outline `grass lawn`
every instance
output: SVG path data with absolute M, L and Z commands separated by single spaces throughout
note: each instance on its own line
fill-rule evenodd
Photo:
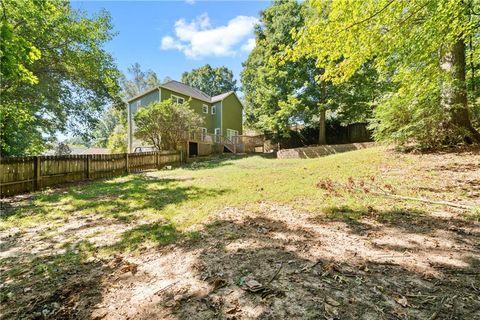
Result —
M 395 153 L 381 146 L 317 159 L 279 160 L 259 156 L 222 158 L 192 164 L 186 167 L 125 176 L 113 179 L 79 184 L 4 200 L 0 223 L 0 244 L 1 312 L 8 318 L 28 317 L 87 318 L 147 318 L 153 314 L 160 318 L 183 319 L 195 314 L 202 318 L 356 318 L 369 313 L 371 319 L 445 317 L 442 313 L 434 314 L 449 304 L 452 317 L 480 317 L 479 282 L 480 154 L 476 151 L 420 155 Z M 464 205 L 468 209 L 381 196 L 381 192 Z M 254 293 L 249 286 L 254 279 L 263 286 Z M 452 298 L 458 290 L 462 291 L 462 299 Z

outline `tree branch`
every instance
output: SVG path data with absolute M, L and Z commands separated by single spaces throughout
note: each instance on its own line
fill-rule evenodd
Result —
M 353 23 L 341 31 L 342 32 L 346 31 L 354 26 L 362 24 L 372 19 L 387 9 L 392 3 L 396 1 L 397 0 L 390 0 L 387 4 L 378 11 L 373 13 L 373 14 L 366 18 L 359 21 Z

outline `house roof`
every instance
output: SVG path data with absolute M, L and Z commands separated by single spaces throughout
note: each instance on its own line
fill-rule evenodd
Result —
M 208 102 L 211 102 L 211 97 L 205 93 L 197 89 L 183 83 L 173 80 L 171 80 L 159 86 L 185 95 L 190 96 L 197 99 Z
M 228 96 L 234 92 L 232 91 L 227 92 L 213 97 L 212 96 L 210 102 L 212 102 L 212 103 L 220 101 L 224 99 Z
M 148 90 L 128 100 L 127 103 L 135 100 L 160 88 L 164 88 L 181 94 L 195 98 L 199 100 L 204 101 L 209 103 L 213 103 L 221 101 L 230 95 L 235 94 L 234 91 L 231 91 L 217 95 L 212 97 L 198 89 L 194 88 L 190 86 L 175 80 L 172 80 L 154 88 Z

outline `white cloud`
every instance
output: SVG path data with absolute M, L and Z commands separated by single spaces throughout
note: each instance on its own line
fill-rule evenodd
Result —
M 249 52 L 252 51 L 256 44 L 255 39 L 256 38 L 249 38 L 246 43 L 241 46 L 241 50 L 245 52 Z
M 175 22 L 175 33 L 176 37 L 166 36 L 162 38 L 161 47 L 164 50 L 178 50 L 184 53 L 187 57 L 194 58 L 199 58 L 207 56 L 234 56 L 239 47 L 243 51 L 247 51 L 254 47 L 256 41 L 250 37 L 253 31 L 254 25 L 258 23 L 258 19 L 251 16 L 238 16 L 232 19 L 225 25 L 217 27 L 212 27 L 208 14 L 204 13 L 189 23 L 182 19 Z M 245 41 L 246 37 L 250 39 Z
M 186 3 L 192 5 L 194 5 L 196 1 L 197 0 L 185 0 Z

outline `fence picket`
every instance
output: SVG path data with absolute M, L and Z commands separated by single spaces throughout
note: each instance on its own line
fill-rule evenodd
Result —
M 67 182 L 71 182 L 91 179 L 108 178 L 123 174 L 134 173 L 152 169 L 158 169 L 168 164 L 181 164 L 180 152 L 173 151 L 169 153 L 160 152 L 90 155 L 49 156 L 27 157 L 10 157 L 8 158 L 0 157 L 0 197 L 10 196 L 41 189 L 51 186 Z

